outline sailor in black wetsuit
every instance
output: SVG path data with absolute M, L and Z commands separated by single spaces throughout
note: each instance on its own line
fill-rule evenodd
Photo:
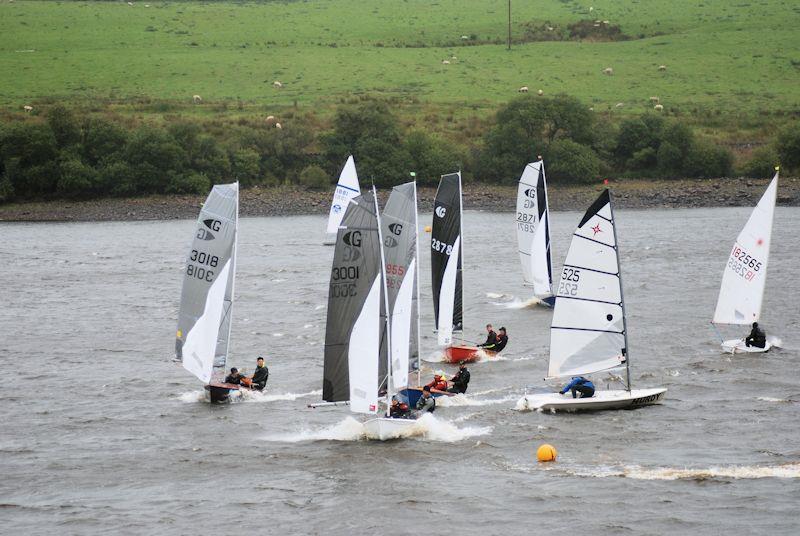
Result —
M 484 348 L 496 345 L 497 339 L 497 335 L 493 329 L 493 327 L 490 323 L 486 325 L 487 333 L 487 337 L 486 341 L 482 344 L 478 345 L 478 347 Z
M 505 327 L 501 327 L 498 332 L 497 339 L 496 343 L 491 346 L 486 346 L 485 349 L 498 353 L 504 349 L 508 342 L 508 338 Z
M 461 361 L 458 373 L 450 381 L 454 384 L 448 390 L 448 392 L 455 393 L 465 393 L 467 389 L 470 378 L 470 373 L 466 366 L 465 362 Z
M 268 380 L 269 374 L 269 370 L 265 364 L 263 357 L 259 356 L 257 360 L 257 367 L 252 377 L 252 383 L 251 388 L 255 390 L 262 391 L 265 387 Z
M 750 333 L 745 339 L 746 346 L 750 347 L 754 347 L 763 348 L 766 346 L 766 336 L 764 331 L 759 326 L 757 322 L 753 322 L 752 329 Z
M 236 385 L 240 384 L 243 377 L 239 372 L 237 368 L 234 367 L 230 369 L 230 374 L 225 377 L 224 383 Z

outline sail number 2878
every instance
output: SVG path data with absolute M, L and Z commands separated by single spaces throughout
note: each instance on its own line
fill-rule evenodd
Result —
M 433 250 L 435 250 L 439 252 L 444 253 L 449 256 L 452 252 L 452 245 L 449 245 L 435 238 L 432 238 L 431 246 Z

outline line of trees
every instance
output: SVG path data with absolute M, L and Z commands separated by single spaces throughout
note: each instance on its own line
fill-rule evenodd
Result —
M 698 136 L 686 124 L 652 113 L 613 123 L 589 110 L 582 102 L 570 97 L 522 96 L 501 107 L 483 137 L 465 146 L 417 128 L 404 128 L 384 101 L 368 100 L 338 108 L 330 129 L 319 134 L 300 120 L 285 121 L 280 129 L 271 123 L 243 120 L 227 123 L 223 127 L 184 118 L 169 119 L 163 124 L 130 125 L 101 116 L 79 116 L 64 106 L 53 106 L 41 117 L 9 122 L 0 127 L 0 203 L 14 200 L 203 193 L 213 184 L 238 180 L 244 187 L 288 184 L 308 188 L 329 188 L 348 154 L 355 154 L 360 177 L 383 187 L 405 180 L 413 170 L 421 184 L 436 185 L 440 174 L 462 168 L 468 180 L 512 184 L 526 164 L 540 154 L 547 160 L 549 180 L 558 183 L 590 182 L 601 176 L 666 178 L 728 177 L 734 174 L 731 151 Z M 768 177 L 778 161 L 788 170 L 800 170 L 800 124 L 795 123 L 779 134 L 773 143 L 758 148 L 736 174 L 753 177 Z

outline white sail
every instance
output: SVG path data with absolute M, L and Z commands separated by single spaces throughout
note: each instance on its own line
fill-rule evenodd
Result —
M 408 387 L 408 375 L 410 350 L 415 341 L 411 340 L 412 327 L 416 327 L 417 320 L 414 316 L 415 287 L 416 279 L 416 258 L 410 264 L 401 285 L 395 301 L 390 320 L 391 332 L 391 361 L 392 387 L 395 391 Z
M 520 179 L 518 187 L 516 219 L 518 246 L 525 284 L 533 286 L 535 297 L 549 297 L 553 295 L 552 284 L 552 268 L 549 229 L 549 216 L 544 165 L 541 160 L 527 165 Z
M 211 382 L 218 336 L 221 324 L 229 271 L 231 260 L 228 261 L 210 287 L 207 295 L 203 313 L 188 332 L 182 347 L 182 363 L 184 368 L 196 376 L 205 383 Z
M 350 410 L 359 413 L 376 413 L 378 401 L 378 387 L 380 344 L 381 334 L 383 321 L 381 315 L 382 278 L 380 273 L 373 282 L 363 307 L 353 326 L 349 342 L 348 359 L 350 398 Z
M 719 295 L 713 319 L 713 323 L 726 324 L 749 324 L 759 320 L 767 272 L 773 218 L 776 200 L 778 177 L 777 172 L 752 213 L 733 246 L 724 271 Z
M 587 374 L 620 366 L 626 362 L 626 343 L 624 309 L 613 213 L 609 193 L 606 189 L 585 214 L 574 234 L 559 282 L 551 328 L 550 358 L 548 377 L 558 377 Z
M 456 238 L 452 248 L 452 253 L 448 259 L 442 280 L 439 303 L 439 320 L 437 328 L 437 341 L 440 346 L 448 346 L 452 344 L 453 329 L 454 323 L 454 307 L 456 298 L 458 267 L 461 237 Z
M 348 158 L 341 172 L 334 194 L 328 220 L 326 232 L 333 243 L 336 234 L 341 223 L 350 200 L 360 194 L 360 187 L 353 157 L 351 154 Z

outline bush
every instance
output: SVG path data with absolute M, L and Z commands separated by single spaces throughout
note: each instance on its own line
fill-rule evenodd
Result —
M 124 148 L 128 138 L 128 133 L 122 127 L 108 120 L 96 118 L 91 118 L 83 122 L 82 129 L 81 156 L 83 160 L 91 165 L 96 166 L 103 161 L 117 158 Z
M 331 184 L 329 176 L 322 168 L 316 165 L 311 165 L 302 170 L 299 176 L 299 182 L 305 189 L 316 190 L 327 189 Z
M 665 141 L 660 144 L 657 154 L 657 166 L 661 175 L 665 177 L 676 178 L 680 177 L 685 166 L 685 158 L 688 153 L 685 153 L 671 142 Z
M 548 164 L 547 171 L 548 179 L 557 182 L 591 182 L 599 176 L 601 163 L 595 152 L 589 147 L 582 145 L 570 140 L 560 140 L 551 144 L 546 154 Z
M 699 140 L 694 143 L 687 156 L 684 167 L 684 173 L 687 177 L 694 178 L 717 178 L 730 176 L 732 171 L 733 158 L 731 153 L 726 149 L 704 140 Z
M 165 190 L 166 193 L 185 194 L 194 194 L 207 193 L 210 189 L 212 183 L 205 174 L 196 172 L 191 172 L 173 175 Z
M 233 180 L 240 182 L 240 185 L 244 187 L 254 185 L 259 181 L 260 175 L 260 163 L 261 157 L 259 153 L 251 149 L 238 149 L 232 153 L 230 157 L 231 165 L 231 172 Z
M 181 181 L 177 176 L 184 173 L 187 167 L 187 154 L 172 136 L 163 130 L 152 127 L 146 126 L 138 129 L 130 138 L 124 152 L 124 157 L 134 174 L 135 192 L 140 193 L 158 193 L 166 191 L 172 184 L 174 180 Z
M 527 163 L 533 161 L 537 156 L 546 152 L 549 146 L 558 140 L 571 140 L 580 144 L 590 144 L 594 141 L 593 127 L 594 117 L 587 107 L 572 97 L 561 96 L 550 98 L 529 95 L 516 98 L 497 112 L 495 124 L 484 137 L 484 149 L 479 161 L 479 174 L 485 179 L 511 183 L 516 181 Z
M 43 124 L 17 123 L 6 129 L 0 135 L 0 159 L 2 159 L 6 177 L 10 182 L 16 197 L 29 198 L 52 194 L 56 189 L 56 185 L 59 174 L 56 161 L 58 150 L 55 138 L 49 125 Z
M 772 145 L 767 145 L 755 149 L 751 155 L 749 160 L 742 165 L 738 172 L 741 176 L 752 178 L 764 178 L 771 177 L 774 173 L 774 168 L 778 163 L 780 159 L 777 151 Z
M 68 157 L 59 163 L 60 175 L 57 185 L 57 191 L 67 197 L 77 197 L 83 194 L 90 194 L 96 191 L 98 184 L 99 173 L 92 167 L 85 164 L 77 158 L 73 157 Z
M 800 170 L 800 123 L 795 122 L 791 125 L 780 132 L 777 138 L 776 146 L 780 161 L 780 165 L 784 166 L 788 170 Z
M 51 129 L 56 140 L 58 146 L 62 148 L 74 146 L 80 142 L 81 137 L 81 133 L 79 125 L 71 111 L 60 105 L 58 105 L 46 112 L 47 122 Z
M 405 137 L 405 148 L 410 158 L 410 170 L 416 172 L 416 179 L 419 185 L 435 185 L 439 182 L 441 175 L 456 171 L 461 168 L 461 158 L 458 150 L 439 138 L 420 131 L 414 131 Z
M 635 167 L 634 163 L 629 161 L 635 154 L 647 148 L 657 151 L 660 143 L 664 126 L 664 118 L 651 113 L 647 113 L 638 118 L 625 120 L 621 123 L 614 154 L 619 163 L 627 167 Z

